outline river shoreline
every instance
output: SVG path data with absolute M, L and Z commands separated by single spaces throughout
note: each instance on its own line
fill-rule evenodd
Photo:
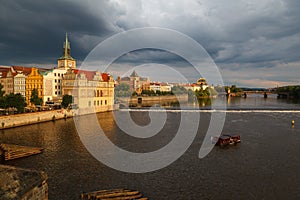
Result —
M 0 118 L 0 131 L 1 129 L 5 129 L 23 126 L 39 123 L 51 121 L 73 117 L 75 113 L 74 110 L 68 110 L 63 109 L 59 110 L 45 111 L 30 113 L 25 113 L 12 115 L 2 116 Z

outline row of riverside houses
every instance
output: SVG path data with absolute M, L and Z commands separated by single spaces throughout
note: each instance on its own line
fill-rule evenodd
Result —
M 114 103 L 114 80 L 112 76 L 107 73 L 102 73 L 98 71 L 91 71 L 76 69 L 76 60 L 71 57 L 70 51 L 71 49 L 67 34 L 65 40 L 63 47 L 63 56 L 58 59 L 58 66 L 53 68 L 54 69 L 31 68 L 19 66 L 0 66 L 0 81 L 6 94 L 15 93 L 15 94 L 19 93 L 23 95 L 26 101 L 28 107 L 34 106 L 30 101 L 31 96 L 33 89 L 36 89 L 39 97 L 43 99 L 43 105 L 50 103 L 60 104 L 64 95 L 73 95 L 73 102 L 80 110 L 87 110 L 87 112 L 98 112 L 112 110 Z
M 147 77 L 140 77 L 134 69 L 133 71 L 129 77 L 128 76 L 124 77 L 118 77 L 116 83 L 116 85 L 123 84 L 128 84 L 131 91 L 135 91 L 138 95 L 139 94 L 144 90 L 152 90 L 156 93 L 157 91 L 164 92 L 171 92 L 172 87 L 173 85 L 167 83 L 161 82 L 151 82 L 149 78 Z

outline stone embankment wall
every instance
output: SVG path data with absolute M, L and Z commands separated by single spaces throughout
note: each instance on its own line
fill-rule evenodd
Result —
M 0 165 L 0 200 L 10 200 L 14 199 L 23 200 L 48 200 L 48 192 L 47 175 L 43 172 L 39 172 L 32 170 L 17 168 L 10 166 Z
M 169 95 L 165 96 L 135 96 L 130 98 L 124 97 L 122 97 L 118 98 L 119 101 L 123 103 L 130 103 L 128 104 L 137 103 L 156 103 L 173 102 L 177 101 L 182 102 L 187 102 L 188 100 L 188 95 Z
M 5 116 L 1 116 L 0 119 L 0 129 L 4 129 L 9 128 L 26 125 L 49 121 L 52 121 L 69 117 L 73 117 L 74 113 L 71 109 L 70 111 L 66 110 L 62 109 L 63 110 L 44 111 L 40 112 L 28 113 L 12 115 Z

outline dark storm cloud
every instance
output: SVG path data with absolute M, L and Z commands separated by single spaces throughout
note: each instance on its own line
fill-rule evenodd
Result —
M 124 55 L 115 61 L 116 62 L 121 64 L 123 63 L 137 65 L 149 63 L 158 63 L 168 65 L 177 65 L 180 63 L 182 64 L 188 62 L 184 60 L 184 59 L 177 55 L 163 50 L 153 49 L 141 49 L 143 50 L 138 50 L 130 52 Z
M 79 59 L 83 59 L 85 54 L 92 48 L 92 45 L 85 49 L 80 47 L 77 39 L 84 35 L 97 36 L 99 40 L 114 31 L 112 27 L 102 18 L 94 14 L 88 7 L 90 3 L 83 4 L 79 1 L 62 1 L 54 0 L 50 1 L 19 0 L 15 1 L 2 1 L 0 9 L 0 28 L 1 26 L 0 39 L 1 63 L 9 65 L 24 63 L 51 63 L 55 64 L 56 60 L 62 54 L 62 45 L 66 32 L 72 33 L 70 37 L 71 41 L 73 55 Z
M 4 65 L 27 64 L 33 63 L 55 65 L 57 57 L 61 55 L 64 33 L 69 31 L 72 49 L 72 55 L 80 63 L 98 43 L 116 33 L 133 28 L 139 28 L 149 26 L 153 26 L 173 29 L 181 32 L 191 37 L 201 44 L 215 61 L 224 73 L 224 77 L 230 84 L 230 79 L 239 80 L 248 80 L 245 84 L 251 85 L 251 77 L 246 77 L 237 73 L 255 75 L 253 82 L 260 80 L 264 83 L 272 83 L 277 80 L 283 83 L 284 77 L 294 83 L 293 72 L 281 70 L 285 67 L 298 70 L 300 46 L 300 2 L 296 0 L 269 0 L 261 1 L 257 0 L 247 1 L 236 0 L 230 1 L 204 0 L 180 0 L 164 1 L 128 0 L 124 1 L 120 0 L 101 1 L 93 0 L 84 1 L 78 0 L 57 0 L 47 1 L 25 0 L 8 1 L 2 0 L 0 10 L 0 64 Z M 118 60 L 119 64 L 133 65 L 142 63 L 155 61 L 185 67 L 182 59 L 170 54 L 152 50 L 146 51 L 132 52 Z M 276 70 L 284 73 L 279 80 L 279 74 L 270 73 L 272 76 L 265 73 Z

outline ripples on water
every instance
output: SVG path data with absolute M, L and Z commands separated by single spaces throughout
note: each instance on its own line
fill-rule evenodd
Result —
M 137 189 L 151 199 L 300 199 L 300 158 L 299 154 L 300 138 L 300 113 L 294 109 L 300 105 L 278 103 L 276 108 L 285 108 L 280 110 L 255 111 L 251 110 L 243 111 L 230 111 L 226 113 L 226 121 L 224 126 L 223 133 L 235 133 L 241 135 L 242 143 L 237 145 L 223 148 L 216 147 L 203 159 L 198 159 L 198 153 L 210 119 L 210 112 L 201 112 L 198 134 L 190 147 L 182 157 L 169 166 L 158 171 L 141 174 L 133 174 L 116 171 L 100 163 L 89 154 L 79 139 L 72 119 L 63 120 L 38 124 L 0 131 L 0 142 L 8 142 L 23 145 L 37 146 L 45 148 L 44 154 L 7 162 L 7 164 L 25 168 L 31 168 L 45 171 L 49 177 L 49 196 L 50 200 L 63 199 L 78 199 L 78 195 L 82 192 L 104 189 L 121 188 Z M 167 121 L 161 132 L 151 138 L 143 139 L 136 139 L 122 132 L 115 124 L 113 114 L 120 114 L 121 111 L 102 113 L 97 114 L 98 119 L 108 138 L 118 146 L 131 151 L 144 152 L 152 151 L 160 148 L 172 140 L 176 131 L 181 116 L 179 111 L 167 111 Z M 138 124 L 143 126 L 150 122 L 148 111 L 131 111 L 131 117 Z M 90 116 L 83 116 L 82 120 L 87 120 L 87 127 L 92 125 L 88 124 Z M 295 128 L 291 128 L 291 119 L 296 121 Z M 276 106 L 272 98 L 271 103 Z

